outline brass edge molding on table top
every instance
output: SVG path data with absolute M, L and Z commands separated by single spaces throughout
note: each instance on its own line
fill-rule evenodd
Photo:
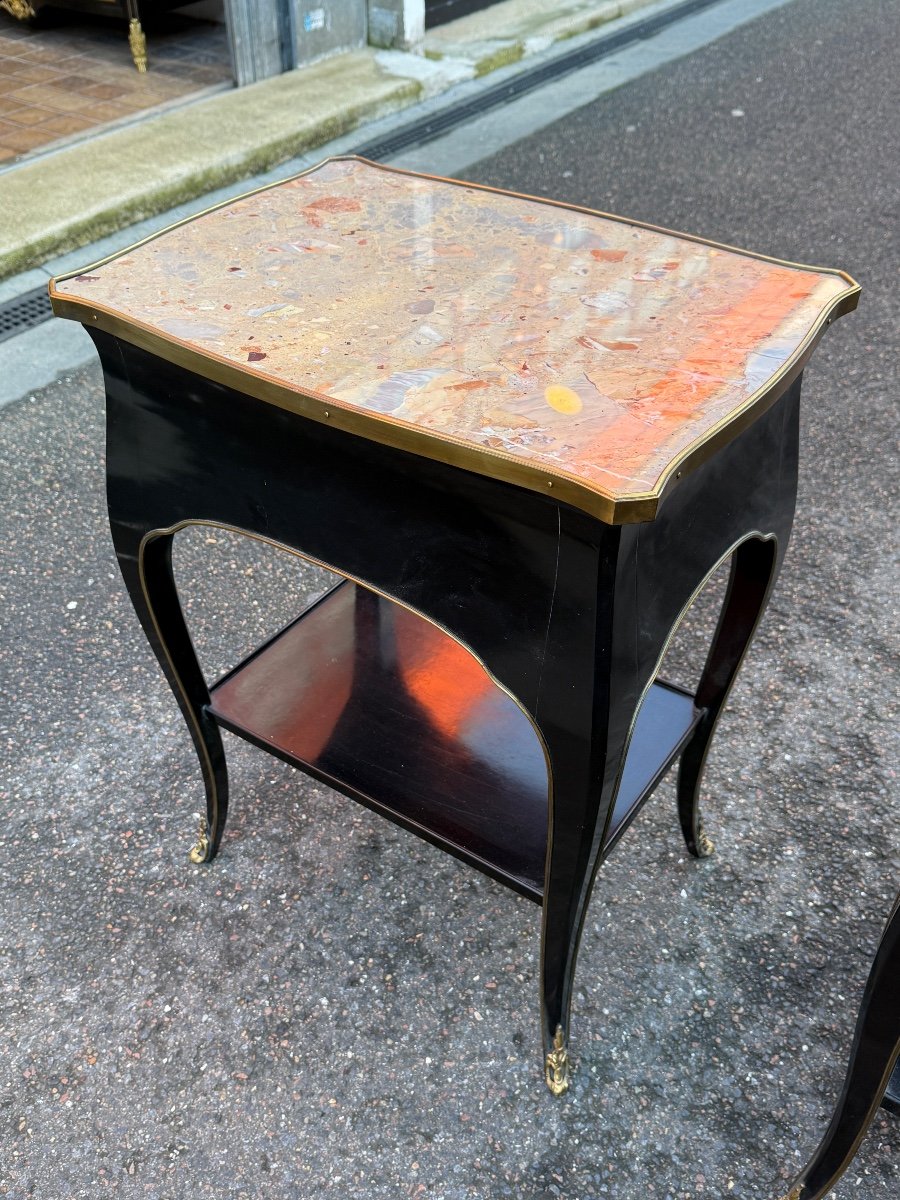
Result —
M 861 286 L 852 280 L 853 287 L 835 298 L 822 312 L 794 352 L 767 382 L 729 415 L 723 418 L 682 450 L 662 472 L 653 491 L 647 494 L 657 501 L 679 480 L 705 462 L 717 451 L 745 429 L 776 402 L 801 373 L 825 330 L 835 320 L 857 309 Z M 826 272 L 850 279 L 843 271 Z M 644 518 L 624 518 L 630 520 Z
M 854 292 L 836 298 L 782 369 L 735 412 L 686 448 L 665 469 L 654 490 L 617 498 L 557 469 L 544 470 L 515 457 L 467 443 L 449 434 L 436 435 L 419 428 L 387 420 L 376 413 L 356 409 L 322 394 L 300 392 L 257 370 L 253 371 L 209 351 L 202 353 L 135 320 L 126 320 L 106 309 L 50 292 L 54 313 L 102 330 L 179 366 L 264 402 L 379 443 L 534 491 L 575 507 L 608 524 L 625 524 L 653 520 L 663 494 L 749 425 L 784 393 L 806 363 L 822 331 L 836 316 L 853 310 L 860 289 Z
M 656 497 L 631 497 L 626 504 L 559 471 L 550 472 L 503 453 L 471 445 L 449 434 L 435 435 L 419 428 L 386 420 L 377 413 L 359 410 L 311 390 L 302 393 L 258 371 L 248 371 L 241 365 L 210 352 L 201 353 L 136 321 L 126 320 L 98 305 L 88 305 L 50 292 L 55 315 L 82 321 L 85 326 L 100 329 L 185 369 L 264 402 L 377 443 L 538 492 L 582 510 L 610 525 L 652 519 L 657 507 Z
M 592 209 L 481 185 L 384 166 L 353 155 L 332 157 L 290 178 L 300 178 L 335 160 L 360 162 L 388 172 L 503 195 L 598 217 L 797 270 L 813 271 L 843 279 L 849 286 L 826 306 L 783 366 L 737 408 L 681 450 L 664 469 L 651 490 L 617 496 L 557 468 L 546 469 L 500 451 L 478 446 L 449 434 L 435 434 L 420 427 L 389 420 L 370 410 L 362 410 L 311 389 L 303 393 L 260 371 L 208 351 L 200 351 L 177 338 L 106 307 L 58 293 L 57 284 L 92 271 L 200 217 L 288 182 L 284 180 L 251 190 L 177 222 L 89 266 L 56 277 L 48 283 L 53 313 L 101 329 L 179 366 L 262 401 L 364 438 L 550 496 L 611 525 L 652 520 L 664 494 L 775 403 L 800 373 L 827 325 L 856 308 L 861 288 L 846 272 L 835 269 L 810 267 Z

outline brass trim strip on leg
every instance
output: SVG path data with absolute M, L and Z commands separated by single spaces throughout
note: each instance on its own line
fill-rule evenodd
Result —
M 891 1078 L 895 1066 L 900 1059 L 900 1042 L 889 1058 L 879 1086 L 876 1090 L 876 1099 L 871 1103 L 855 1137 L 842 1162 L 830 1177 L 825 1192 L 814 1189 L 814 1197 L 822 1197 L 836 1185 L 846 1172 L 868 1132 Z M 800 1200 L 803 1192 L 807 1185 L 807 1180 L 802 1180 L 784 1200 Z M 821 1142 L 815 1154 L 804 1170 L 809 1175 L 822 1147 Z M 899 894 L 887 924 L 889 924 L 900 902 Z M 882 946 L 880 938 L 878 949 Z

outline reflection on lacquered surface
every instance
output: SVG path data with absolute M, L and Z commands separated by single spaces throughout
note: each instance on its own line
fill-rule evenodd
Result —
M 213 690 L 213 711 L 232 729 L 251 732 L 266 745 L 356 795 L 481 857 L 516 879 L 514 886 L 536 894 L 542 882 L 547 832 L 548 779 L 544 754 L 533 726 L 513 699 L 493 683 L 484 668 L 465 648 L 419 616 L 346 582 Z
M 57 284 L 58 294 L 79 299 L 293 389 L 406 426 L 578 479 L 592 490 L 619 497 L 650 490 L 674 457 L 736 411 L 782 367 L 837 298 L 854 290 L 845 277 L 766 261 L 615 219 L 569 210 L 535 200 L 404 174 L 357 160 L 334 160 L 312 172 L 194 219 L 88 273 Z
M 499 686 L 466 648 L 419 615 L 352 583 L 343 583 L 212 689 L 211 709 L 217 721 L 386 814 L 532 898 L 541 900 L 548 831 L 548 766 L 539 736 L 524 710 Z M 700 714 L 689 695 L 660 682 L 649 691 L 639 714 L 603 852 L 615 843 L 697 722 Z

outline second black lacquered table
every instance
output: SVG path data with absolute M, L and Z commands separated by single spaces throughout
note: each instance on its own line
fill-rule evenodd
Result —
M 827 323 L 856 306 L 859 287 L 842 272 L 801 267 L 587 210 L 385 168 L 353 158 L 331 160 L 297 178 L 220 206 L 50 287 L 55 312 L 83 322 L 101 353 L 108 403 L 108 501 L 115 550 L 134 606 L 188 723 L 207 788 L 207 814 L 190 857 L 208 862 L 219 849 L 227 812 L 227 775 L 220 729 L 227 728 L 374 809 L 542 905 L 541 1015 L 546 1083 L 556 1095 L 567 1088 L 570 1003 L 578 944 L 596 871 L 668 768 L 678 759 L 678 804 L 683 833 L 693 855 L 709 853 L 697 806 L 701 774 L 715 725 L 785 553 L 796 495 L 800 372 Z M 245 533 L 338 571 L 344 581 L 214 685 L 204 680 L 187 631 L 171 569 L 172 538 L 186 526 L 206 524 Z M 694 694 L 658 679 L 658 669 L 676 626 L 711 575 L 729 559 L 732 572 L 720 619 Z

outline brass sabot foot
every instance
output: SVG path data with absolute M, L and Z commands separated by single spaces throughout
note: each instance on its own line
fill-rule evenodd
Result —
M 10 15 L 19 20 L 26 20 L 35 16 L 35 11 L 31 4 L 26 0 L 0 0 L 0 9 L 7 11 Z
M 562 1027 L 558 1025 L 553 1042 L 553 1047 L 546 1057 L 545 1066 L 545 1080 L 549 1089 L 554 1096 L 561 1096 L 569 1088 L 569 1060 Z
M 197 864 L 201 864 L 207 861 L 209 850 L 209 842 L 208 825 L 205 817 L 200 816 L 199 820 L 197 840 L 189 853 L 189 857 L 192 862 Z
M 698 826 L 698 834 L 696 844 L 699 857 L 708 857 L 712 855 L 715 848 L 713 842 L 706 833 L 701 820 Z M 790 1196 L 785 1200 L 791 1200 Z
M 143 32 L 141 24 L 137 18 L 132 18 L 129 23 L 128 40 L 134 64 L 139 73 L 147 73 L 147 49 L 146 38 Z

